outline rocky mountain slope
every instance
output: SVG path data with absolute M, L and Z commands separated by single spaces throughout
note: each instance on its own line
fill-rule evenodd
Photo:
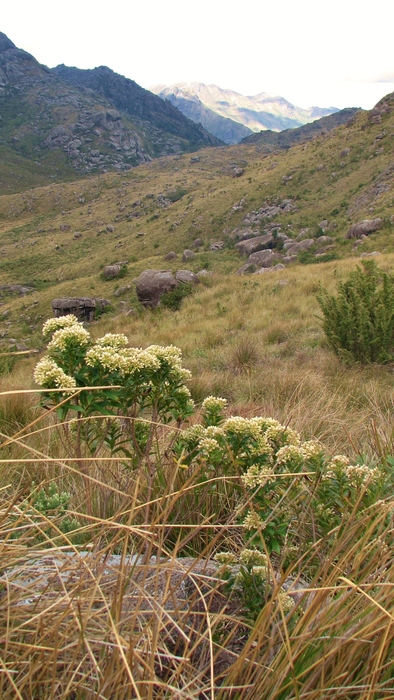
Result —
M 200 123 L 212 133 L 226 143 L 237 143 L 252 132 L 268 129 L 275 131 L 295 128 L 337 111 L 334 107 L 325 109 L 317 107 L 305 109 L 294 106 L 282 97 L 263 93 L 251 97 L 247 97 L 231 90 L 223 89 L 215 85 L 206 85 L 202 83 L 194 82 L 168 86 L 158 85 L 151 88 L 153 92 L 168 100 L 187 116 L 195 121 Z M 250 133 L 245 133 L 246 128 Z M 228 120 L 236 123 L 231 124 Z
M 76 175 L 113 169 L 126 170 L 159 156 L 195 150 L 204 146 L 220 144 L 218 140 L 188 119 L 172 106 L 128 80 L 104 68 L 86 72 L 90 80 L 83 81 L 82 71 L 60 67 L 55 72 L 39 64 L 33 56 L 18 48 L 4 34 L 0 33 L 0 160 L 6 164 L 0 175 L 0 191 L 14 191 L 27 182 L 50 182 L 49 178 L 69 178 Z M 71 80 L 77 73 L 79 79 Z M 92 80 L 97 91 L 91 87 Z
M 128 171 L 97 174 L 72 182 L 61 182 L 0 196 L 0 343 L 7 347 L 16 341 L 32 348 L 38 341 L 41 321 L 51 315 L 51 300 L 67 297 L 95 297 L 107 299 L 117 314 L 139 310 L 135 281 L 144 270 L 170 270 L 173 276 L 186 269 L 193 273 L 234 275 L 242 272 L 252 285 L 266 275 L 273 287 L 288 268 L 309 263 L 335 264 L 338 268 L 342 258 L 394 253 L 394 97 L 393 93 L 380 101 L 371 112 L 358 112 L 348 123 L 284 151 L 268 154 L 254 143 L 201 150 L 198 155 L 180 154 L 150 161 Z
M 267 152 L 269 152 L 274 148 L 287 149 L 295 145 L 309 140 L 320 134 L 327 132 L 343 124 L 346 124 L 359 110 L 356 108 L 346 108 L 297 128 L 288 129 L 278 132 L 267 130 L 255 133 L 243 139 L 242 143 L 252 143 L 267 147 Z

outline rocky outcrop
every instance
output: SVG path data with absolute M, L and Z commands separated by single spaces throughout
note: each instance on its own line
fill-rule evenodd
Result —
M 108 300 L 100 298 L 79 297 L 75 298 L 66 298 L 53 299 L 52 304 L 52 309 L 55 317 L 60 317 L 70 314 L 74 314 L 79 321 L 83 321 L 92 322 L 110 303 Z
M 157 307 L 159 305 L 160 299 L 163 295 L 175 289 L 179 284 L 170 270 L 158 270 L 150 269 L 141 273 L 136 282 L 136 290 L 139 301 L 145 306 L 153 308 Z
M 241 255 L 247 256 L 257 251 L 275 247 L 275 240 L 271 232 L 261 236 L 253 237 L 249 239 L 243 240 L 236 244 L 235 247 Z
M 292 245 L 289 241 L 285 244 L 284 248 L 286 251 L 287 255 L 298 255 L 298 253 L 303 252 L 310 249 L 315 243 L 315 239 L 305 239 L 298 242 L 294 242 Z
M 125 267 L 119 264 L 115 264 L 113 265 L 109 265 L 104 267 L 103 270 L 103 277 L 107 280 L 113 279 L 114 278 L 118 276 L 124 268 Z
M 163 295 L 173 290 L 181 284 L 197 284 L 199 281 L 197 275 L 188 270 L 179 270 L 174 276 L 170 270 L 156 270 L 152 269 L 143 271 L 136 281 L 136 290 L 139 301 L 145 306 L 152 308 L 156 307 L 160 304 L 160 300 Z
M 375 218 L 377 219 L 364 220 L 351 226 L 348 231 L 346 237 L 348 239 L 354 238 L 358 239 L 364 235 L 368 235 L 376 231 L 382 227 L 383 221 L 381 218 Z

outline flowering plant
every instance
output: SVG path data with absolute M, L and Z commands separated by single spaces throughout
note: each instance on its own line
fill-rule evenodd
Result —
M 48 354 L 37 364 L 34 375 L 35 381 L 47 390 L 41 399 L 45 405 L 52 404 L 60 420 L 67 423 L 67 429 L 74 433 L 76 445 L 80 447 L 82 442 L 88 446 L 91 454 L 96 452 L 100 446 L 105 445 L 114 453 L 121 451 L 129 457 L 134 457 L 137 463 L 150 452 L 154 425 L 174 420 L 181 422 L 193 411 L 194 405 L 186 384 L 191 374 L 181 366 L 181 351 L 174 346 L 164 347 L 153 345 L 145 349 L 130 347 L 124 334 L 106 334 L 93 343 L 89 333 L 73 315 L 48 320 L 43 327 L 44 338 L 48 341 Z M 70 425 L 68 419 L 72 414 L 77 421 Z M 55 392 L 50 389 L 65 390 Z

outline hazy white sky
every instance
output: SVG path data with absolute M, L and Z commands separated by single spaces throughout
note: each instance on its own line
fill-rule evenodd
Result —
M 384 95 L 394 90 L 394 57 L 393 44 L 394 0 L 374 0 L 373 4 L 358 0 L 333 0 L 323 3 L 316 0 L 246 0 L 232 4 L 230 0 L 198 0 L 194 2 L 183 0 L 120 0 L 102 3 L 90 0 L 69 0 L 63 3 L 44 0 L 17 0 L 2 5 L 0 29 L 19 47 L 33 54 L 40 62 L 52 67 L 60 63 L 87 69 L 104 64 L 147 88 L 153 84 L 197 81 L 214 84 L 248 95 L 269 92 L 281 95 L 298 106 L 352 106 L 370 108 Z

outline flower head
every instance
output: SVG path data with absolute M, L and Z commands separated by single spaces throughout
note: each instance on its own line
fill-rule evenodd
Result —
M 76 387 L 76 380 L 72 377 L 67 375 L 51 358 L 45 357 L 37 363 L 34 373 L 34 379 L 36 383 L 45 388 L 50 388 L 73 389 Z
M 44 338 L 46 339 L 50 336 L 57 330 L 78 324 L 78 321 L 75 315 L 70 314 L 63 316 L 49 319 L 44 323 L 42 331 Z

